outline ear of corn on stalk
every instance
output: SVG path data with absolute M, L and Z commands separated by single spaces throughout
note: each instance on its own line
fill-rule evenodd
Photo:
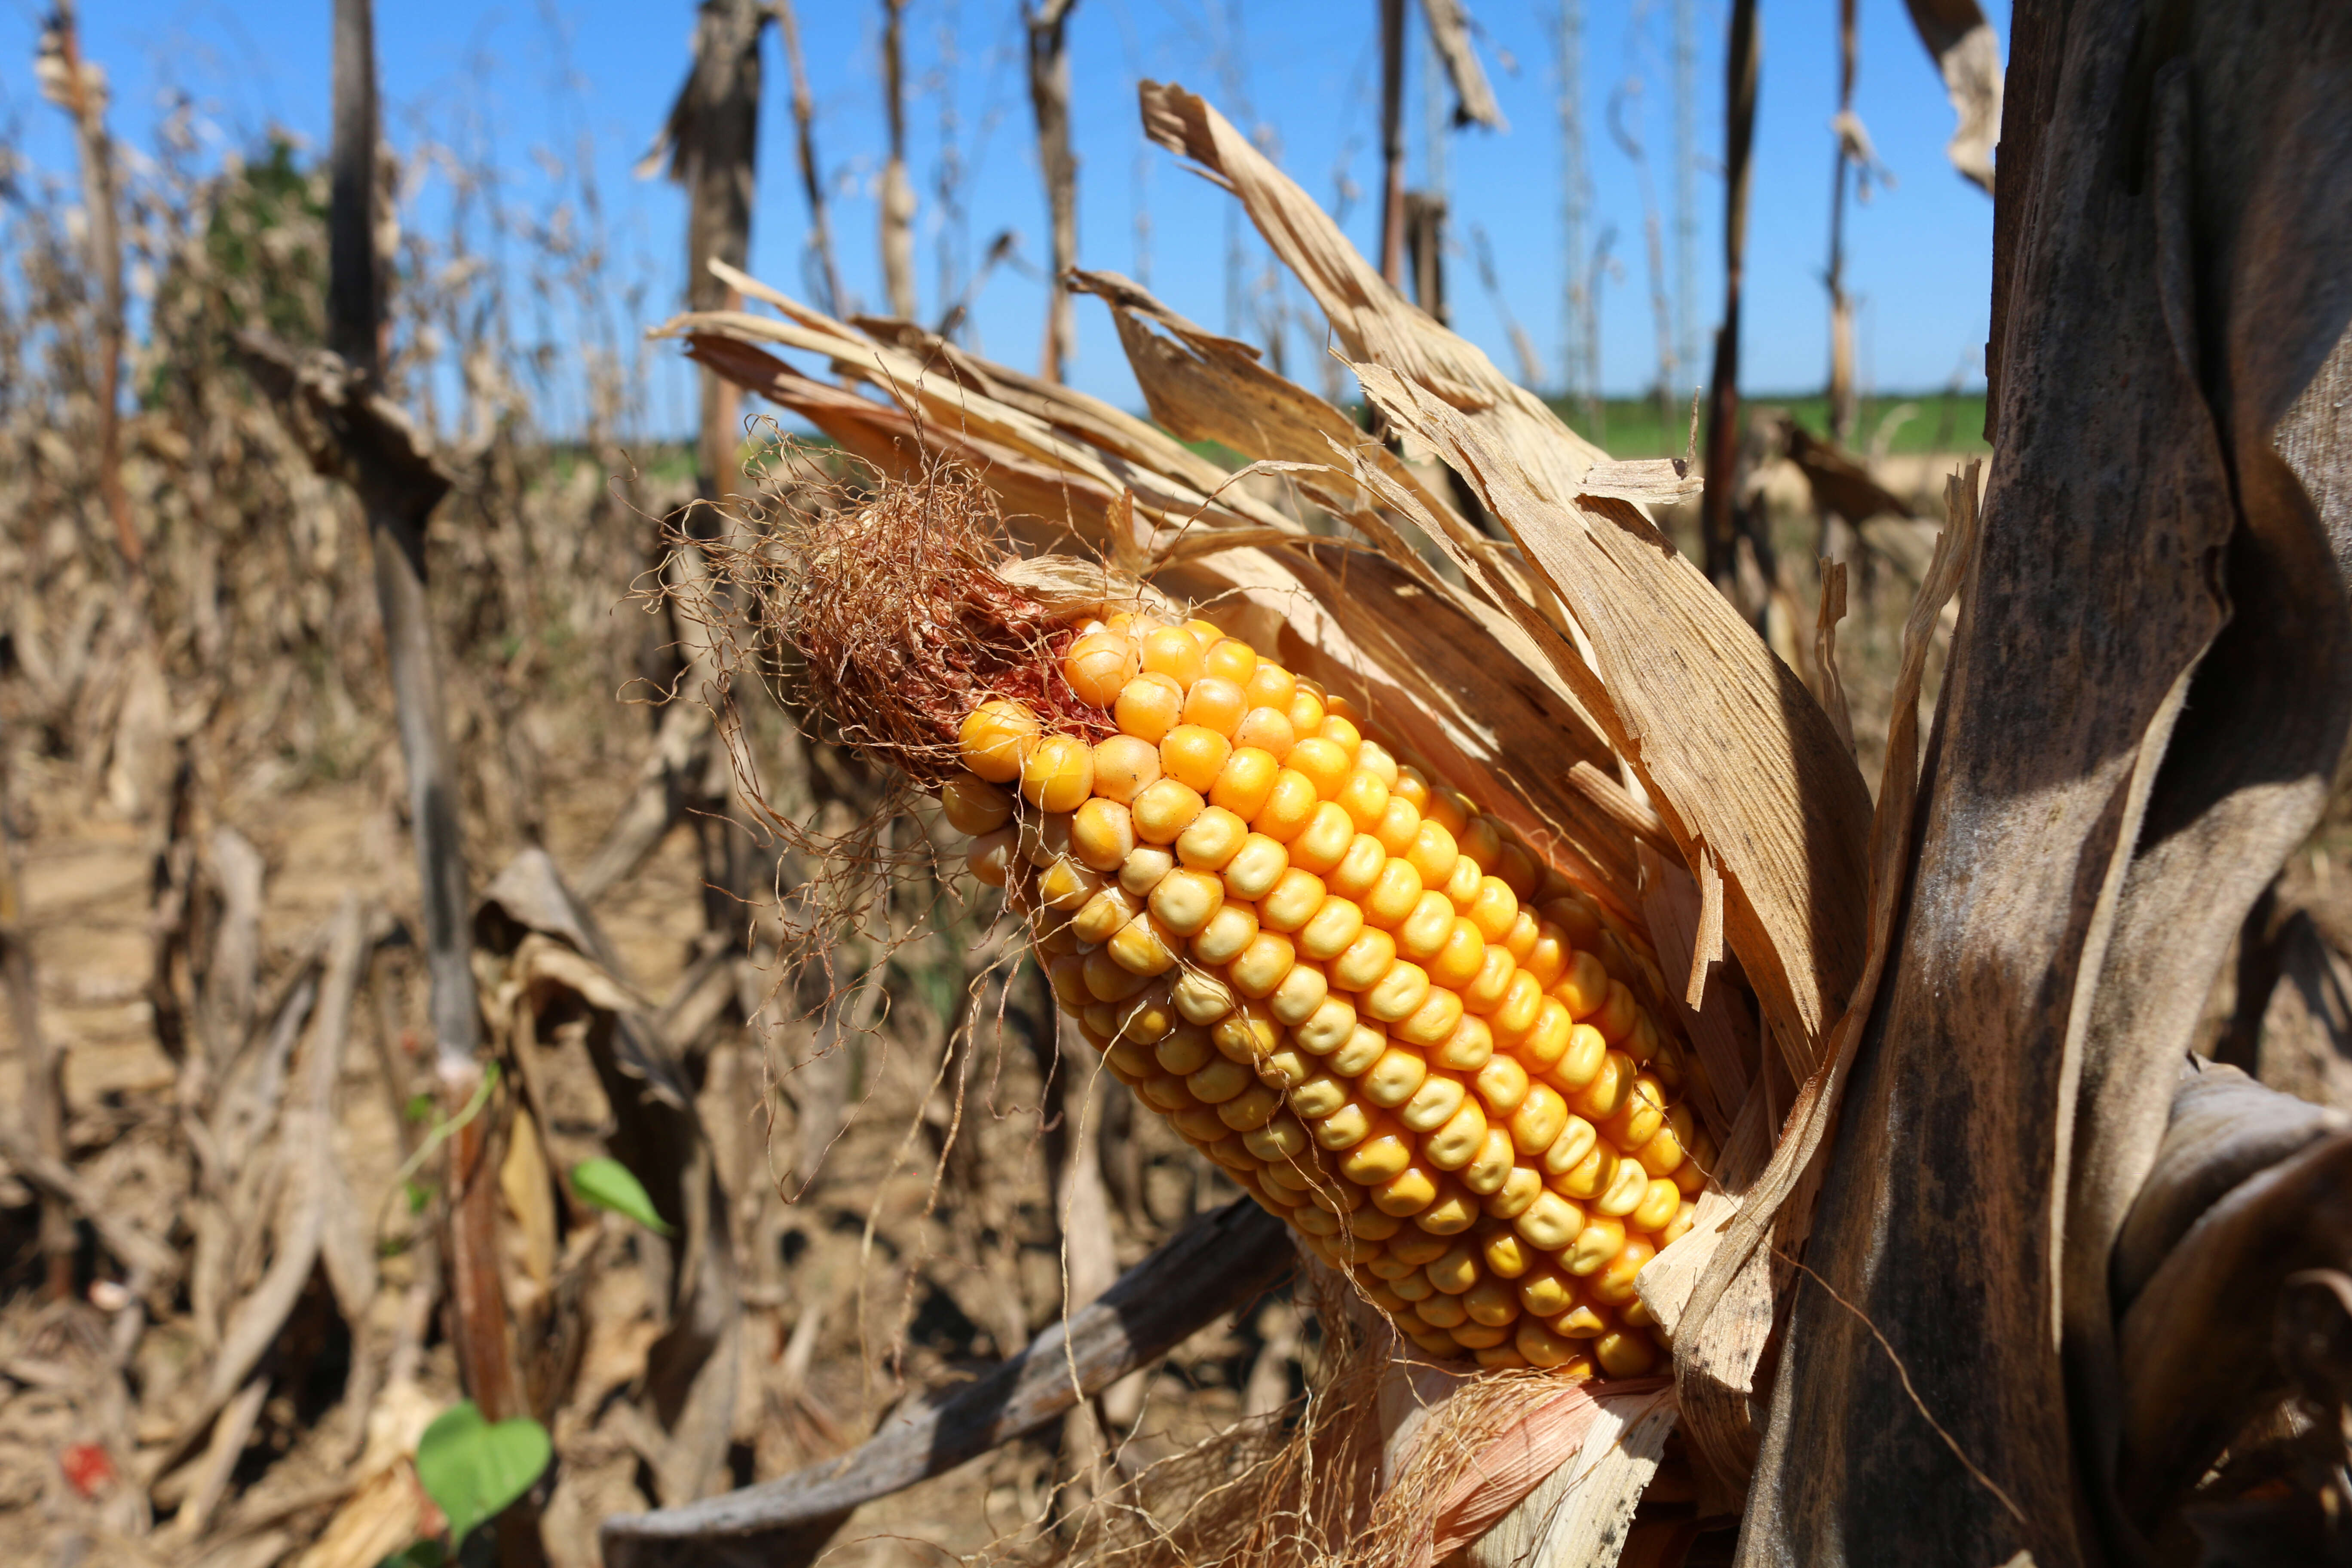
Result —
M 1124 613 L 1080 627 L 1061 661 L 1070 689 L 1116 726 L 1099 743 L 1049 730 L 1021 702 L 985 700 L 961 721 L 958 772 L 939 791 L 950 824 L 974 837 L 969 866 L 1028 915 L 1056 998 L 1116 1075 L 1434 1355 L 1603 1376 L 1638 1375 L 1663 1360 L 1633 1282 L 1643 1265 L 1686 1229 L 1715 1152 L 1676 1095 L 1695 1067 L 1608 969 L 1596 909 L 1496 819 L 1381 745 L 1354 709 L 1202 620 L 1174 626 Z

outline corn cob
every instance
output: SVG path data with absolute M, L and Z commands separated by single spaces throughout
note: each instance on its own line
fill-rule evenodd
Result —
M 1019 702 L 982 702 L 961 721 L 959 773 L 940 789 L 950 824 L 974 837 L 970 868 L 1027 911 L 1057 1000 L 1118 1078 L 1434 1355 L 1607 1376 L 1638 1375 L 1660 1363 L 1633 1279 L 1646 1260 L 1686 1229 L 1714 1151 L 1675 1095 L 1693 1068 L 1612 970 L 1597 909 L 1499 822 L 1366 734 L 1360 713 L 1203 621 L 1177 626 L 1124 614 L 1081 627 L 1062 660 L 1069 688 L 1116 728 L 1097 743 L 1047 730 Z

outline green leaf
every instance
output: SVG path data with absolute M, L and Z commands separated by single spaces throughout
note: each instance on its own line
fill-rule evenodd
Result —
M 660 1216 L 645 1187 L 625 1165 L 611 1158 L 595 1158 L 576 1164 L 569 1173 L 572 1191 L 582 1201 L 623 1215 L 663 1237 L 675 1235 L 674 1228 Z
M 552 1458 L 549 1435 L 538 1422 L 523 1417 L 488 1424 L 473 1403 L 466 1400 L 441 1414 L 423 1433 L 415 1459 L 419 1482 L 447 1520 L 452 1556 L 476 1527 L 491 1519 L 529 1490 Z

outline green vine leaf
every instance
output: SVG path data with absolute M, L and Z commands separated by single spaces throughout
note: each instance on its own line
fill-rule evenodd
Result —
M 569 1177 L 573 1193 L 584 1203 L 621 1215 L 662 1237 L 674 1236 L 675 1228 L 662 1218 L 643 1184 L 623 1163 L 611 1158 L 594 1158 L 573 1166 Z

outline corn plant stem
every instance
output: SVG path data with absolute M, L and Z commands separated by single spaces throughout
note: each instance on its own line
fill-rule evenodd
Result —
M 1735 0 L 1730 17 L 1726 84 L 1727 121 L 1724 315 L 1717 331 L 1709 397 L 1702 524 L 1706 574 L 1720 587 L 1729 587 L 1736 576 L 1735 470 L 1738 440 L 1738 342 L 1751 154 L 1760 64 L 1760 38 L 1757 26 L 1757 0 Z

